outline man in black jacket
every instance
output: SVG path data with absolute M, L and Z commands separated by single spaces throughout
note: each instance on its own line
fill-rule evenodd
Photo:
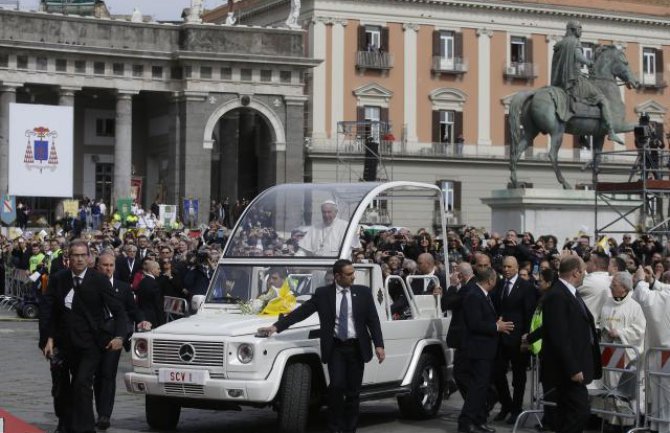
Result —
M 54 404 L 59 421 L 58 431 L 66 431 L 70 433 L 86 433 L 95 431 L 95 421 L 93 411 L 93 378 L 99 362 L 105 350 L 117 351 L 121 349 L 127 330 L 126 326 L 128 320 L 124 308 L 115 297 L 109 280 L 102 275 L 87 267 L 90 252 L 85 242 L 73 242 L 69 249 L 70 270 L 62 270 L 50 279 L 49 285 L 40 305 L 40 345 L 46 357 L 59 364 L 64 371 L 56 387 L 60 390 L 54 397 Z M 107 310 L 116 318 L 113 335 L 108 335 L 104 330 L 104 326 Z
M 140 283 L 136 292 L 137 298 L 137 303 L 146 320 L 151 323 L 152 327 L 155 328 L 161 325 L 165 322 L 164 301 L 163 295 L 156 279 L 160 274 L 160 268 L 157 262 L 147 259 L 144 263 L 144 276 Z
M 109 351 L 104 353 L 95 376 L 94 383 L 95 405 L 98 416 L 97 427 L 102 430 L 109 428 L 111 415 L 113 410 L 116 388 L 116 379 L 121 351 Z M 144 315 L 137 305 L 132 292 L 128 283 L 114 278 L 115 255 L 110 251 L 105 251 L 98 257 L 97 270 L 106 276 L 111 282 L 116 298 L 121 302 L 125 309 L 130 321 L 127 326 L 128 330 L 124 342 L 124 347 L 129 351 L 129 338 L 135 328 L 135 322 L 138 330 L 151 330 L 151 323 L 144 320 Z
M 593 380 L 601 377 L 602 373 L 598 340 L 593 317 L 583 301 L 577 294 L 576 288 L 582 284 L 586 269 L 585 265 L 580 257 L 573 255 L 562 258 L 559 268 L 559 279 L 545 295 L 543 303 L 543 341 L 541 355 L 541 367 L 556 385 L 557 394 L 556 433 L 581 433 L 589 417 L 590 411 L 586 385 Z
M 512 321 L 515 325 L 514 331 L 500 336 L 500 344 L 494 370 L 494 382 L 501 405 L 501 410 L 494 420 L 499 421 L 507 420 L 507 424 L 513 424 L 522 410 L 526 381 L 526 375 L 529 357 L 527 352 L 521 352 L 521 336 L 529 332 L 530 323 L 536 304 L 536 291 L 531 283 L 519 277 L 518 272 L 518 263 L 515 257 L 509 255 L 503 259 L 502 268 L 502 278 L 498 283 L 496 289 L 492 292 L 491 297 L 499 317 L 502 317 L 504 321 Z M 512 375 L 513 396 L 510 395 L 507 379 L 507 372 L 511 363 Z
M 132 283 L 133 276 L 136 272 L 141 271 L 140 264 L 140 260 L 136 257 L 138 249 L 134 244 L 129 244 L 124 247 L 124 252 L 117 260 L 115 266 L 115 273 L 114 277 L 128 283 Z
M 355 272 L 352 261 L 342 259 L 335 262 L 333 269 L 335 284 L 317 288 L 312 297 L 291 313 L 282 317 L 272 326 L 259 329 L 259 333 L 270 335 L 276 332 L 281 332 L 290 326 L 303 320 L 317 312 L 319 316 L 321 332 L 320 344 L 322 360 L 328 367 L 330 381 L 329 388 L 329 405 L 330 411 L 329 432 L 355 432 L 357 425 L 359 406 L 359 397 L 365 364 L 372 359 L 372 344 L 374 343 L 376 355 L 380 363 L 384 361 L 385 355 L 381 326 L 372 295 L 369 287 L 353 285 Z
M 478 272 L 475 278 L 477 285 L 465 298 L 463 302 L 463 313 L 465 328 L 463 335 L 462 346 L 469 368 L 470 379 L 462 410 L 458 419 L 458 433 L 495 433 L 494 429 L 486 425 L 487 413 L 487 397 L 494 360 L 496 356 L 498 345 L 498 333 L 508 333 L 514 330 L 514 324 L 497 319 L 496 312 L 488 294 L 492 291 L 496 284 L 497 275 L 493 269 L 489 268 Z
M 448 347 L 455 349 L 454 353 L 453 372 L 455 382 L 463 398 L 465 398 L 469 380 L 469 375 L 467 365 L 467 361 L 462 350 L 462 343 L 465 327 L 462 307 L 464 298 L 477 287 L 472 268 L 469 263 L 464 262 L 459 264 L 457 273 L 459 281 L 459 285 L 450 286 L 447 290 L 446 294 L 442 297 L 442 307 L 443 311 L 451 311 L 452 315 L 446 339 Z

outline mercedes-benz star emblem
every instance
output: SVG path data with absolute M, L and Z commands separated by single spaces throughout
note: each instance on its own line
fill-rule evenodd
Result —
M 195 357 L 195 348 L 190 344 L 183 344 L 179 349 L 179 358 L 184 362 L 189 363 L 193 361 Z

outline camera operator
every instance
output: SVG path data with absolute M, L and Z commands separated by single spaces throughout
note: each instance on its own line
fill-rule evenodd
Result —
M 639 118 L 639 126 L 635 127 L 634 131 L 636 148 L 638 149 L 638 160 L 644 159 L 645 169 L 652 177 L 658 181 L 662 177 L 659 171 L 660 166 L 659 161 L 660 157 L 659 150 L 664 148 L 663 138 L 657 134 L 655 122 L 651 122 L 647 113 L 642 113 Z
M 218 253 L 204 249 L 200 249 L 195 254 L 192 267 L 186 274 L 183 281 L 184 286 L 189 292 L 191 298 L 194 295 L 206 295 L 210 280 L 219 258 Z

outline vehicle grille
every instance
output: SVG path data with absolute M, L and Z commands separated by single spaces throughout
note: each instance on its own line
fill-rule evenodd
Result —
M 224 364 L 224 344 L 220 342 L 202 342 L 163 340 L 154 340 L 152 344 L 152 354 L 153 362 L 159 364 L 199 366 L 205 366 L 222 367 Z M 190 344 L 195 350 L 195 356 L 190 362 L 186 362 L 179 358 L 179 350 L 185 344 Z
M 204 386 L 200 385 L 183 384 L 179 384 L 165 383 L 164 386 L 165 393 L 169 395 L 189 396 L 192 395 L 204 395 Z

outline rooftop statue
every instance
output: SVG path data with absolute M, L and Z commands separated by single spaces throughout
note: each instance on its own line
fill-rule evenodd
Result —
M 301 28 L 298 23 L 298 19 L 300 14 L 301 4 L 301 0 L 291 0 L 291 6 L 290 10 L 289 15 L 286 21 L 286 25 L 290 28 L 295 29 L 299 29 Z
M 615 134 L 633 131 L 635 124 L 625 122 L 625 109 L 619 89 L 619 79 L 629 88 L 638 87 L 640 83 L 630 69 L 624 51 L 612 45 L 595 47 L 593 61 L 584 56 L 580 40 L 582 32 L 581 23 L 571 20 L 567 25 L 565 37 L 556 44 L 553 55 L 551 85 L 535 90 L 517 93 L 512 99 L 509 110 L 509 124 L 511 133 L 510 166 L 512 187 L 517 187 L 517 164 L 523 151 L 527 149 L 539 133 L 551 135 L 549 157 L 558 180 L 566 190 L 571 187 L 563 177 L 558 166 L 558 151 L 562 143 L 564 133 L 581 136 L 592 136 L 594 155 L 602 149 L 605 137 L 620 144 L 624 142 Z M 588 67 L 588 74 L 581 71 L 584 64 Z M 597 169 L 597 158 L 593 161 Z

